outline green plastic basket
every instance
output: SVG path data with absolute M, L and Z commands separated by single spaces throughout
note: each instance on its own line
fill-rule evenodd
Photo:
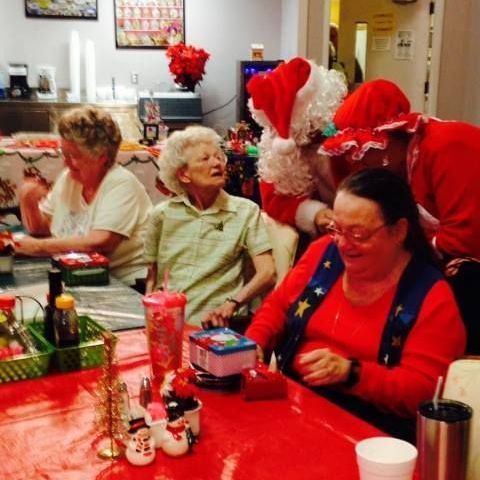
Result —
M 27 355 L 14 359 L 4 360 L 0 361 L 0 383 L 4 383 L 14 381 L 40 377 L 46 375 L 49 369 L 50 362 L 54 349 L 37 331 L 29 325 L 27 327 L 32 337 L 36 347 L 39 353 L 35 354 Z
M 80 336 L 80 343 L 78 346 L 63 348 L 54 348 L 54 363 L 56 368 L 61 372 L 65 372 L 96 367 L 102 365 L 104 361 L 104 342 L 102 334 L 106 329 L 100 325 L 88 316 L 79 316 Z M 43 323 L 33 323 L 29 325 L 39 333 L 43 332 Z

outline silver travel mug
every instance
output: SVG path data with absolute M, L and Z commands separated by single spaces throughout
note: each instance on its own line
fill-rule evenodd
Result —
M 438 401 L 436 410 L 432 401 L 427 401 L 422 403 L 417 413 L 417 432 L 418 464 L 420 476 L 420 480 L 465 480 L 466 474 L 470 421 L 473 412 L 471 407 L 461 402 L 443 399 Z

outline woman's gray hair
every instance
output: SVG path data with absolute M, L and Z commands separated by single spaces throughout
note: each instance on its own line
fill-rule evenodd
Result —
M 108 166 L 112 166 L 115 162 L 116 158 L 122 139 L 121 133 L 118 125 L 107 111 L 88 105 L 89 106 L 80 107 L 69 110 L 62 115 L 58 122 L 58 130 L 61 137 L 66 140 L 76 143 L 83 151 L 92 156 L 97 157 L 105 153 L 108 158 Z
M 167 188 L 178 195 L 182 195 L 186 193 L 182 183 L 178 180 L 177 173 L 179 169 L 187 165 L 187 159 L 184 152 L 189 148 L 199 143 L 212 143 L 218 146 L 221 145 L 222 139 L 213 129 L 201 126 L 189 126 L 183 130 L 175 131 L 169 136 L 164 148 L 163 147 L 159 161 L 159 171 L 158 176 Z

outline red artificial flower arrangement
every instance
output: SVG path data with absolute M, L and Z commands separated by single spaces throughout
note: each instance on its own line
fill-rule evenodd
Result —
M 171 400 L 177 402 L 181 409 L 185 411 L 196 409 L 199 405 L 199 401 L 196 395 L 197 391 L 197 388 L 195 384 L 196 378 L 196 373 L 193 368 L 187 367 L 189 368 L 181 368 L 168 372 L 163 382 L 160 392 L 164 400 L 164 404 L 168 404 Z
M 169 67 L 170 72 L 174 75 L 176 83 L 185 87 L 189 90 L 193 92 L 196 84 L 202 79 L 205 72 L 205 64 L 211 55 L 203 49 L 182 43 L 178 43 L 169 47 L 165 53 L 170 60 Z

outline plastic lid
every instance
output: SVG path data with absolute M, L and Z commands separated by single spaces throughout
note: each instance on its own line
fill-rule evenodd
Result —
M 15 307 L 16 299 L 14 295 L 0 295 L 0 309 L 12 309 Z
M 186 305 L 187 299 L 185 294 L 172 291 L 164 292 L 166 291 L 156 291 L 142 297 L 142 301 L 145 307 L 152 308 L 173 308 L 178 307 L 182 308 Z
M 74 308 L 75 303 L 74 299 L 71 295 L 67 294 L 62 294 L 57 297 L 55 301 L 55 306 L 59 309 L 64 309 L 62 310 Z
M 422 403 L 419 408 L 419 414 L 429 419 L 446 422 L 447 423 L 461 422 L 469 420 L 473 414 L 473 409 L 468 405 L 462 402 L 448 399 L 440 399 L 436 409 L 434 408 L 433 401 L 427 400 Z

